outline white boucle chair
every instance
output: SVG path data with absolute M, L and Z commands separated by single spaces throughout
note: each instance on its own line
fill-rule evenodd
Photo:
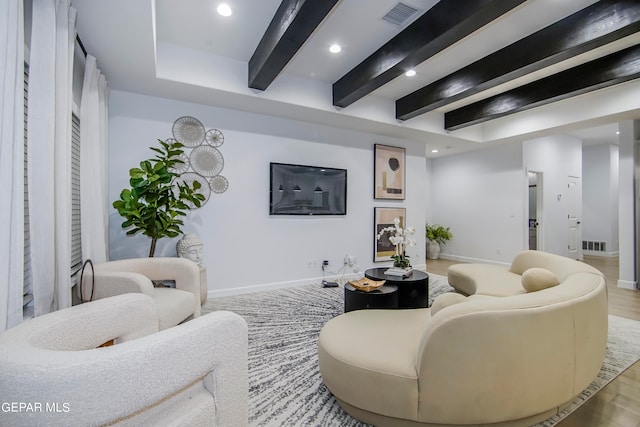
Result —
M 200 267 L 190 259 L 171 257 L 150 257 L 144 258 L 126 259 L 95 264 L 93 272 L 90 266 L 86 266 L 83 276 L 82 295 L 87 300 L 91 294 L 93 300 L 109 297 L 126 293 L 145 293 L 154 299 L 158 307 L 159 329 L 162 330 L 176 325 L 191 317 L 198 317 L 201 313 Z M 175 281 L 175 288 L 161 287 L 154 287 L 153 281 Z M 93 283 L 93 293 L 90 292 Z
M 247 356 L 247 324 L 239 315 L 224 311 L 214 312 L 169 329 L 157 332 L 157 306 L 151 298 L 142 294 L 126 294 L 83 304 L 34 318 L 0 334 L 0 394 L 2 401 L 0 420 L 1 426 L 93 426 L 106 425 L 131 426 L 154 425 L 189 426 L 243 426 L 247 424 L 248 379 Z M 115 340 L 114 346 L 95 348 L 108 340 Z

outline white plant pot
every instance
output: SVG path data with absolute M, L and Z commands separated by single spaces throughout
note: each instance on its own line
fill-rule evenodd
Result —
M 440 254 L 441 249 L 439 243 L 435 241 L 427 240 L 427 248 L 426 246 L 427 254 L 427 258 L 430 259 L 438 259 Z

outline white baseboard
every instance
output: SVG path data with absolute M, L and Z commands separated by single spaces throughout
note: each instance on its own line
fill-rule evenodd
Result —
M 233 288 L 214 290 L 208 290 L 207 294 L 207 298 L 211 298 L 229 296 L 271 290 L 291 288 L 305 285 L 314 284 L 321 286 L 323 277 L 311 277 L 302 279 L 290 281 L 266 283 Z M 349 273 L 330 275 L 325 276 L 325 280 L 336 282 L 342 287 L 348 280 L 355 279 L 361 279 L 364 275 L 364 271 L 358 271 Z M 420 270 L 426 270 L 426 264 L 415 265 L 413 269 Z M 375 266 L 369 268 L 382 267 L 391 267 L 388 265 L 382 266 Z
M 607 258 L 611 257 L 615 257 L 619 256 L 619 252 L 600 252 L 595 251 L 583 250 L 583 255 L 599 257 L 607 257 Z
M 313 284 L 321 285 L 323 278 L 321 277 L 311 277 L 302 279 L 290 281 L 276 282 L 267 283 L 231 288 L 216 290 L 208 290 L 207 294 L 207 298 L 211 298 L 229 296 L 271 290 L 290 288 Z M 358 272 L 335 275 L 326 275 L 324 280 L 337 282 L 342 287 L 346 281 L 363 277 L 363 273 Z
M 425 262 L 424 264 L 420 264 L 412 267 L 415 269 L 418 270 L 426 271 L 427 265 Z
M 443 259 L 462 262 L 469 263 L 477 263 L 490 264 L 504 266 L 508 267 L 512 264 L 509 262 L 504 262 L 492 260 L 483 259 L 468 257 L 459 256 L 455 255 L 441 253 L 439 258 Z
M 618 280 L 617 285 L 618 287 L 627 289 L 636 290 L 637 290 L 637 282 L 635 281 Z
M 249 293 L 279 289 L 291 288 L 311 284 L 318 284 L 319 287 L 322 279 L 312 278 L 285 282 L 279 282 L 269 283 L 239 287 L 215 290 L 208 290 L 207 294 L 207 298 L 212 298 L 237 295 Z

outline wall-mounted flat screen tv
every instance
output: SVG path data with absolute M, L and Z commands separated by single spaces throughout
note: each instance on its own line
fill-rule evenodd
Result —
M 345 215 L 347 207 L 347 170 L 324 167 L 278 163 L 271 162 L 270 167 L 270 215 Z

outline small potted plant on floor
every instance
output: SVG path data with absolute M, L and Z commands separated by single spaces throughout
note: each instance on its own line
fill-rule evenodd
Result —
M 449 227 L 445 227 L 441 225 L 433 224 L 435 225 L 426 224 L 427 253 L 427 259 L 438 259 L 441 249 L 441 245 L 446 244 L 447 241 L 451 240 L 453 236 L 451 232 Z

